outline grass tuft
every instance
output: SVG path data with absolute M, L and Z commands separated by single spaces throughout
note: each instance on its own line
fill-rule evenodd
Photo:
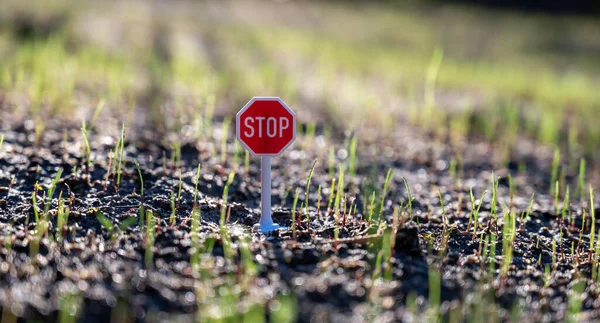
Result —
M 356 175 L 356 162 L 357 142 L 357 137 L 353 136 L 350 143 L 349 152 L 350 157 L 349 162 L 349 173 L 351 178 L 354 178 Z
M 176 222 L 176 216 L 177 212 L 176 207 L 175 196 L 173 192 L 170 193 L 170 198 L 171 214 L 169 220 L 169 224 L 172 226 L 174 226 Z
M 138 160 L 135 160 L 135 163 L 137 171 L 139 176 L 140 184 L 140 194 L 142 197 L 143 199 L 144 193 L 144 182 L 142 174 Z
M 101 225 L 109 232 L 109 236 L 110 236 L 112 241 L 115 237 L 115 228 L 113 224 L 104 214 L 100 212 L 96 212 L 95 214 L 96 218 Z
M 493 172 L 492 175 L 492 195 L 491 210 L 490 212 L 494 218 L 495 223 L 497 223 L 497 190 L 499 182 L 499 177 L 496 177 Z
M 504 216 L 504 220 L 502 232 L 502 246 L 503 260 L 501 268 L 501 273 L 502 277 L 506 278 L 512 261 L 513 253 L 513 247 L 516 236 L 516 227 L 517 217 L 514 210 L 511 212 L 507 210 Z
M 299 194 L 299 190 L 300 189 L 296 188 L 293 201 L 291 213 L 292 221 L 292 232 L 294 240 L 296 239 L 297 222 L 296 219 L 296 208 Z
M 196 208 L 197 206 L 197 202 L 198 188 L 200 177 L 201 168 L 201 164 L 198 164 L 196 177 L 195 178 L 195 186 L 193 198 L 193 208 Z
M 370 203 L 369 205 L 369 209 L 368 220 L 369 224 L 371 223 L 375 208 L 375 193 L 373 190 L 371 197 Z
M 199 265 L 201 248 L 200 245 L 200 234 L 201 216 L 201 212 L 199 208 L 194 207 L 192 210 L 191 229 L 190 233 L 191 235 L 191 250 L 190 265 L 194 270 Z
M 382 218 L 383 210 L 385 206 L 385 199 L 387 194 L 389 183 L 391 179 L 393 173 L 393 169 L 391 167 L 387 172 L 384 184 L 380 202 L 378 206 L 377 214 L 378 226 L 381 222 Z
M 221 165 L 225 165 L 227 158 L 227 145 L 229 133 L 229 130 L 231 122 L 231 118 L 225 118 L 222 124 L 222 131 L 221 146 L 220 150 L 221 154 L 220 161 L 221 161 Z
M 582 309 L 582 304 L 584 300 L 584 295 L 583 295 L 586 285 L 585 280 L 578 280 L 572 283 L 571 292 L 568 299 L 567 313 L 566 322 L 579 322 L 580 320 L 579 315 Z
M 47 192 L 44 211 L 45 216 L 48 212 L 51 206 L 53 196 L 55 192 L 58 182 L 60 179 L 62 175 L 63 170 L 61 167 L 57 172 Z
M 334 178 L 335 166 L 335 152 L 334 147 L 330 147 L 329 152 L 328 166 L 329 170 L 329 177 L 333 179 Z
M 32 206 L 36 223 L 40 222 L 39 221 L 39 212 L 37 206 L 37 190 L 33 190 L 35 191 L 32 194 Z
M 560 150 L 557 148 L 555 148 L 553 158 L 551 174 L 550 187 L 550 195 L 558 194 L 555 188 L 555 184 L 558 179 L 558 172 L 560 161 Z
M 225 227 L 225 219 L 228 200 L 228 196 L 229 186 L 232 184 L 236 174 L 235 172 L 231 172 L 228 176 L 228 178 L 226 184 L 225 184 L 223 193 L 221 206 L 220 221 L 220 227 Z
M 403 181 L 405 186 L 406 192 L 407 190 L 408 198 L 407 205 L 409 209 L 409 214 L 410 220 L 412 223 L 413 219 L 413 212 L 412 203 L 414 199 L 411 194 L 411 192 L 409 186 L 405 177 L 403 177 Z
M 68 207 L 64 204 L 62 197 L 62 190 L 59 196 L 59 200 L 57 212 L 57 233 L 56 235 L 58 240 L 58 236 L 59 237 L 63 239 L 65 238 L 66 230 L 65 231 L 67 224 L 68 226 L 68 220 L 70 211 Z
M 327 214 L 329 214 L 332 210 L 332 204 L 334 199 L 335 193 L 335 187 L 336 179 L 332 177 L 329 196 L 327 207 Z
M 88 132 L 87 132 L 85 120 L 83 120 L 82 123 L 81 131 L 85 146 L 84 148 L 85 152 L 86 164 L 86 172 L 88 175 L 88 181 L 89 179 L 90 170 L 91 164 L 91 157 L 90 159 L 91 154 L 91 150 L 89 141 L 88 136 Z
M 145 215 L 146 221 L 145 247 L 144 261 L 146 268 L 151 268 L 153 265 L 153 249 L 155 241 L 155 237 L 156 231 L 154 215 L 151 210 L 147 210 Z
M 594 259 L 596 258 L 592 258 L 593 256 L 594 241 L 595 227 L 595 213 L 594 200 L 593 189 L 591 185 L 589 186 L 590 210 L 591 219 L 590 238 L 590 245 L 589 254 L 590 258 Z M 594 267 L 593 270 L 595 269 Z
M 83 299 L 81 294 L 74 292 L 67 292 L 66 295 L 62 295 L 60 298 L 59 303 L 58 322 L 63 323 L 73 323 L 77 322 L 78 317 L 82 310 Z
M 304 201 L 305 209 L 305 215 L 307 219 L 307 222 L 310 226 L 310 221 L 308 204 L 309 200 L 309 193 L 310 185 L 315 167 L 317 162 L 316 158 L 313 163 L 310 171 L 307 178 L 307 181 L 305 189 L 305 203 Z
M 117 183 L 116 181 L 117 187 L 117 191 L 120 187 L 121 179 L 121 175 L 123 163 L 124 151 L 125 130 L 125 125 L 123 122 L 122 127 L 121 137 L 117 143 L 117 145 L 119 148 L 119 159 L 117 171 Z
M 341 211 L 340 207 L 341 200 L 344 193 L 344 168 L 340 164 L 339 172 L 338 185 L 335 200 L 334 209 L 335 221 L 334 238 L 336 241 L 339 237 L 340 215 Z
M 244 162 L 244 166 L 245 174 L 249 174 L 250 162 L 250 154 L 248 150 L 245 150 Z
M 578 189 L 580 200 L 582 202 L 585 197 L 585 174 L 586 162 L 584 158 L 580 159 L 579 171 L 579 175 L 578 180 L 579 178 L 579 184 Z

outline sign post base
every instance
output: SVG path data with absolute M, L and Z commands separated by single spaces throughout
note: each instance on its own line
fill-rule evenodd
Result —
M 279 224 L 274 223 L 270 225 L 264 225 L 256 224 L 255 223 L 254 228 L 256 228 L 261 232 L 265 233 L 269 233 L 276 230 L 286 230 L 287 228 L 288 227 L 277 225 Z

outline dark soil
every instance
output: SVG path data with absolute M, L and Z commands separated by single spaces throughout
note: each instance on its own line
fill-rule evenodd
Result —
M 403 305 L 410 293 L 424 300 L 429 294 L 429 269 L 441 263 L 441 301 L 461 301 L 481 283 L 491 260 L 499 268 L 502 261 L 501 230 L 498 234 L 497 257 L 482 264 L 480 233 L 501 229 L 491 223 L 491 169 L 500 177 L 498 198 L 518 214 L 526 210 L 532 193 L 536 195 L 531 218 L 522 226 L 518 222 L 513 261 L 507 276 L 500 277 L 498 269 L 488 285 L 499 308 L 498 316 L 507 318 L 515 304 L 522 307 L 524 321 L 561 320 L 566 313 L 567 289 L 576 277 L 591 277 L 591 263 L 588 256 L 590 219 L 588 215 L 585 233 L 579 241 L 583 208 L 589 209 L 588 199 L 573 193 L 570 213 L 577 215 L 573 227 L 562 222 L 551 197 L 547 196 L 552 154 L 525 142 L 512 152 L 507 168 L 497 166 L 493 147 L 475 140 L 463 144 L 464 154 L 457 181 L 448 170 L 454 152 L 432 135 L 407 128 L 386 139 L 360 141 L 356 178 L 346 177 L 347 204 L 356 203 L 358 212 L 343 215 L 338 241 L 334 240 L 335 216 L 326 210 L 330 183 L 327 161 L 328 147 L 335 144 L 338 164 L 347 163 L 346 139 L 343 133 L 332 139 L 299 137 L 298 142 L 283 155 L 273 160 L 273 198 L 275 222 L 290 227 L 294 190 L 300 189 L 298 208 L 303 201 L 306 176 L 314 159 L 319 159 L 309 194 L 310 224 L 302 216 L 295 236 L 290 230 L 267 236 L 250 229 L 259 220 L 260 180 L 258 158 L 252 158 L 249 172 L 234 167 L 231 153 L 223 166 L 213 141 L 182 136 L 180 167 L 171 162 L 171 148 L 149 131 L 127 130 L 125 146 L 126 155 L 120 188 L 111 174 L 105 183 L 110 151 L 114 146 L 118 134 L 110 136 L 99 131 L 90 131 L 92 166 L 86 169 L 79 126 L 51 121 L 36 145 L 34 131 L 27 121 L 3 121 L 5 138 L 0 154 L 0 222 L 4 242 L 0 254 L 0 304 L 18 317 L 48 321 L 58 320 L 61 295 L 76 293 L 83 296 L 82 322 L 105 322 L 110 320 L 191 321 L 206 314 L 198 309 L 196 295 L 218 291 L 218 287 L 230 284 L 228 277 L 240 277 L 243 270 L 239 254 L 232 261 L 225 261 L 219 221 L 224 184 L 233 168 L 238 172 L 229 190 L 228 225 L 233 243 L 237 243 L 241 233 L 251 231 L 253 260 L 260 268 L 239 300 L 268 306 L 280 293 L 295 294 L 299 321 L 353 321 L 365 317 L 394 320 L 410 319 Z M 367 216 L 369 189 L 376 188 L 378 202 L 387 168 L 395 169 L 382 212 L 384 221 L 391 224 L 394 207 L 408 202 L 403 177 L 411 187 L 413 215 L 411 222 L 407 210 L 402 214 L 391 261 L 392 280 L 385 283 L 372 279 L 377 253 L 381 247 L 381 236 L 368 226 Z M 67 199 L 71 211 L 65 240 L 41 239 L 38 256 L 30 258 L 31 239 L 36 226 L 32 198 L 35 190 L 39 210 L 44 210 L 44 193 L 60 167 L 64 171 L 49 209 L 57 208 L 59 192 Z M 201 241 L 214 241 L 212 279 L 202 279 L 190 266 L 190 230 L 197 163 L 202 165 L 198 202 L 202 214 Z M 145 266 L 145 233 L 137 222 L 112 239 L 95 215 L 99 210 L 116 225 L 132 217 L 137 218 L 140 204 L 158 216 L 153 266 Z M 470 210 L 469 190 L 472 186 L 476 199 L 489 190 L 481 207 L 479 228 L 475 239 L 467 229 Z M 590 281 L 583 305 L 591 320 L 598 317 L 598 291 Z M 442 208 L 439 201 L 438 187 L 443 197 L 450 231 L 447 251 L 441 256 Z M 176 225 L 169 225 L 171 211 L 170 194 L 177 192 L 181 170 L 182 198 L 178 204 Z M 563 232 L 562 244 L 556 246 L 556 263 L 553 267 L 551 240 Z M 140 196 L 140 183 L 134 161 L 139 161 L 145 185 L 144 195 Z M 514 198 L 510 199 L 507 175 L 511 174 L 515 187 Z M 316 210 L 318 184 L 323 186 L 320 210 Z M 550 282 L 544 279 L 545 266 L 551 266 Z M 55 235 L 56 216 L 52 216 L 51 236 Z M 591 171 L 587 180 L 597 184 L 597 176 Z M 573 241 L 577 255 L 570 255 Z M 36 182 L 44 188 L 36 190 Z

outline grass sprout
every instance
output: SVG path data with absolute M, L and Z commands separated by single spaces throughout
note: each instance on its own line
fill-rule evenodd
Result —
M 552 258 L 552 267 L 553 269 L 556 268 L 557 260 L 556 244 L 556 240 L 553 238 L 551 242 Z M 593 236 L 593 233 L 592 234 Z
M 151 210 L 147 210 L 145 215 L 146 221 L 145 245 L 145 250 L 144 261 L 146 268 L 151 268 L 153 265 L 153 251 L 155 240 L 156 230 L 156 226 L 153 212 Z
M 590 244 L 589 255 L 591 259 L 593 256 L 594 237 L 595 229 L 595 211 L 594 200 L 593 189 L 591 185 L 589 187 L 590 208 L 591 221 L 590 236 Z
M 170 215 L 169 222 L 171 226 L 175 225 L 176 221 L 176 216 L 177 212 L 176 207 L 175 196 L 173 192 L 171 192 L 170 195 L 171 217 Z
M 226 211 L 228 200 L 228 196 L 229 186 L 232 184 L 236 174 L 235 172 L 231 172 L 228 176 L 227 182 L 226 183 L 224 187 L 221 206 L 220 221 L 220 226 L 223 227 L 225 226 L 225 219 Z
M 560 150 L 557 148 L 555 148 L 553 158 L 551 174 L 550 189 L 550 195 L 557 194 L 555 187 L 555 184 L 558 179 L 558 170 L 560 162 Z
M 250 154 L 248 150 L 245 150 L 244 162 L 244 166 L 245 174 L 249 174 L 250 162 Z
M 171 147 L 172 151 L 171 150 L 170 164 L 172 168 L 174 167 L 179 170 L 181 166 L 181 144 L 179 140 L 178 140 L 173 143 L 172 143 Z
M 85 147 L 84 147 L 86 159 L 86 171 L 88 175 L 89 180 L 89 176 L 91 164 L 91 157 L 90 159 L 91 154 L 91 150 L 89 141 L 88 136 L 88 132 L 87 132 L 85 120 L 83 120 L 81 130 L 82 136 L 84 140 Z
M 349 173 L 351 178 L 354 178 L 356 175 L 356 162 L 357 142 L 357 137 L 353 136 L 350 142 L 349 153 Z
M 334 239 L 337 240 L 339 236 L 340 213 L 340 205 L 342 196 L 344 193 L 344 170 L 342 166 L 340 166 L 339 173 L 337 192 L 336 193 L 334 207 L 335 220 Z
M 585 174 L 586 162 L 584 158 L 580 158 L 579 173 L 579 178 L 578 176 L 579 182 L 578 191 L 579 193 L 580 201 L 584 201 L 583 200 L 585 196 Z
M 516 236 L 516 227 L 517 217 L 514 211 L 510 212 L 506 211 L 504 216 L 504 220 L 502 232 L 502 245 L 503 260 L 501 268 L 501 273 L 502 277 L 507 277 L 508 271 L 512 262 L 513 251 L 513 247 Z
M 227 155 L 227 144 L 229 132 L 230 125 L 231 123 L 231 118 L 225 118 L 222 124 L 221 148 L 220 153 L 221 151 L 221 164 L 225 166 Z
M 177 199 L 176 203 L 177 209 L 179 209 L 179 205 L 181 200 L 182 188 L 183 181 L 182 178 L 182 173 L 180 169 L 179 175 L 178 188 L 177 195 Z
M 121 175 L 123 163 L 124 151 L 125 130 L 125 125 L 123 122 L 122 127 L 121 137 L 117 143 L 117 144 L 119 148 L 119 155 L 118 153 L 119 159 L 117 171 L 117 180 L 116 185 L 117 183 L 117 188 L 120 188 L 121 179 Z
M 95 214 L 96 218 L 101 225 L 109 232 L 109 236 L 111 237 L 111 240 L 115 238 L 115 231 L 116 233 L 115 227 L 111 221 L 102 213 L 100 212 L 96 212 Z
M 144 182 L 143 177 L 138 160 L 135 160 L 135 163 L 137 171 L 139 176 L 140 184 L 140 194 L 142 197 L 143 199 L 144 193 Z
M 191 253 L 190 264 L 192 268 L 197 268 L 199 264 L 201 247 L 200 244 L 200 235 L 201 215 L 201 211 L 198 207 L 197 203 L 198 187 L 200 178 L 201 166 L 199 163 L 197 170 L 195 181 L 195 186 L 193 199 L 193 203 L 191 225 L 191 238 L 192 246 Z
M 204 128 L 206 132 L 209 136 L 212 135 L 212 129 L 214 112 L 216 99 L 215 95 L 212 94 L 206 97 L 206 103 L 204 111 L 204 118 L 205 126 Z
M 475 211 L 475 199 L 473 193 L 473 189 L 474 188 L 470 187 L 469 194 L 471 205 L 471 211 L 469 217 L 467 228 L 467 232 L 470 232 L 471 222 L 473 219 Z
M 200 177 L 201 168 L 201 164 L 199 164 L 197 168 L 197 171 L 195 179 L 195 186 L 193 198 L 193 208 L 196 208 L 197 206 L 197 202 L 198 188 Z
M 66 231 L 66 227 L 68 224 L 68 220 L 70 211 L 68 207 L 64 204 L 62 197 L 62 191 L 59 195 L 58 205 L 57 212 L 57 227 L 58 233 L 56 234 L 58 240 L 58 236 L 59 237 L 63 239 L 65 238 Z
M 567 312 L 567 316 L 566 321 L 569 322 L 580 322 L 579 315 L 582 309 L 582 304 L 584 300 L 583 294 L 587 283 L 583 280 L 578 280 L 573 283 L 570 294 L 568 300 Z
M 241 152 L 241 146 L 239 142 L 240 141 L 234 140 L 234 149 L 233 156 L 232 165 L 234 169 L 238 169 L 239 167 L 239 156 Z
M 403 181 L 408 195 L 407 207 L 408 205 L 409 211 L 410 221 L 413 221 L 413 212 L 412 203 L 414 199 L 411 194 L 411 192 L 409 186 L 405 177 L 403 177 Z
M 497 235 L 494 231 L 490 236 L 489 249 L 489 255 L 488 257 L 490 262 L 489 263 L 488 272 L 493 275 L 495 272 L 495 263 L 496 251 Z
M 101 99 L 96 106 L 95 110 L 94 111 L 92 119 L 90 123 L 90 129 L 94 129 L 94 125 L 95 125 L 98 118 L 105 105 L 106 102 L 105 99 Z
M 439 314 L 438 310 L 440 306 L 441 298 L 441 276 L 440 269 L 435 265 L 433 264 L 428 267 L 428 282 L 429 290 L 428 301 L 428 305 L 429 311 L 428 316 L 430 316 L 431 321 L 438 321 Z
M 82 309 L 82 304 L 83 302 L 82 295 L 76 292 L 67 292 L 66 295 L 62 295 L 60 298 L 59 303 L 58 322 L 63 323 L 73 323 L 77 322 L 78 317 Z
M 532 193 L 532 195 L 526 211 L 522 216 L 521 219 L 521 228 L 524 226 L 527 220 L 530 216 L 534 202 L 534 199 L 535 193 Z
M 393 233 L 393 228 L 389 228 L 384 231 L 382 239 L 382 267 L 383 277 L 385 281 L 391 281 L 393 277 L 392 274 L 392 265 L 391 261 L 392 253 L 392 239 L 391 237 Z
M 371 197 L 370 203 L 369 205 L 368 218 L 368 222 L 371 223 L 373 214 L 374 214 L 375 206 L 375 193 L 373 190 Z
M 296 239 L 297 222 L 296 219 L 296 208 L 299 195 L 299 190 L 300 189 L 296 188 L 293 201 L 291 213 L 292 221 L 292 230 L 293 238 Z
M 51 206 L 53 196 L 55 192 L 58 182 L 60 179 L 62 175 L 63 170 L 61 167 L 57 172 L 51 184 L 48 189 L 45 202 L 44 209 L 44 215 L 47 214 Z
M 497 190 L 499 182 L 499 178 L 494 175 L 494 173 L 492 173 L 492 196 L 491 209 L 490 213 L 493 215 L 495 223 L 496 221 L 497 223 Z
M 201 213 L 200 209 L 196 207 L 192 209 L 191 230 L 190 232 L 191 236 L 191 242 L 192 250 L 191 248 L 190 266 L 193 268 L 197 268 L 199 264 L 201 248 L 200 243 L 200 233 L 201 217 Z
M 335 166 L 335 152 L 334 147 L 330 147 L 329 152 L 328 166 L 329 172 L 329 177 L 333 179 L 334 178 Z
M 569 202 L 570 196 L 569 198 L 570 193 L 570 189 L 568 185 L 567 186 L 565 193 L 565 197 L 563 201 L 563 205 L 561 213 L 561 220 L 563 223 L 563 225 L 565 221 L 565 217 L 569 208 L 570 208 L 570 200 Z
M 252 252 L 250 249 L 251 238 L 247 235 L 245 235 L 239 239 L 238 247 L 240 252 L 241 260 L 243 264 L 244 271 L 248 278 L 253 277 L 257 275 L 259 271 L 257 266 L 253 260 Z
M 310 185 L 312 178 L 313 174 L 317 161 L 317 159 L 315 159 L 312 166 L 307 178 L 307 181 L 305 189 L 305 204 L 304 202 L 305 208 L 305 215 L 307 218 L 307 223 L 310 224 L 309 209 L 308 210 L 309 194 Z
M 387 173 L 385 179 L 382 193 L 379 205 L 378 206 L 377 214 L 378 226 L 382 219 L 383 210 L 385 206 L 385 199 L 387 194 L 389 183 L 391 179 L 393 172 L 392 168 L 390 168 Z
M 36 258 L 39 252 L 39 246 L 40 242 L 44 235 L 46 235 L 48 230 L 49 224 L 48 220 L 44 218 L 37 222 L 34 231 L 34 235 L 30 239 L 30 246 L 29 244 L 30 252 L 30 257 L 34 263 L 38 263 L 37 262 Z
M 447 249 L 450 232 L 448 230 L 448 220 L 447 218 L 445 205 L 442 194 L 440 189 L 438 187 L 438 192 L 440 204 L 442 208 L 442 236 L 440 248 L 441 250 L 441 254 L 444 255 Z
M 32 194 L 32 206 L 36 223 L 39 222 L 39 212 L 37 206 L 37 192 L 35 189 L 34 192 Z
M 129 217 L 123 221 L 118 225 L 118 229 L 121 231 L 125 231 L 126 230 L 135 224 L 138 220 L 134 217 Z
M 335 194 L 335 187 L 336 179 L 334 178 L 332 178 L 330 188 L 330 192 L 328 200 L 327 209 L 327 213 L 329 213 L 333 210 L 331 209 L 334 198 Z
M 269 313 L 273 322 L 288 323 L 296 322 L 297 318 L 297 302 L 295 296 L 292 294 L 287 294 L 285 295 L 281 295 L 277 297 L 277 301 L 279 305 L 279 307 Z
M 321 196 L 322 186 L 323 185 L 319 184 L 317 190 L 317 202 L 316 206 L 317 212 L 317 216 L 319 216 L 321 208 Z

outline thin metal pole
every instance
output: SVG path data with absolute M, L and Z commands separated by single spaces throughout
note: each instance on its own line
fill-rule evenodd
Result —
M 261 205 L 262 211 L 260 221 L 260 226 L 263 228 L 269 228 L 273 226 L 273 222 L 271 214 L 271 156 L 261 156 Z

